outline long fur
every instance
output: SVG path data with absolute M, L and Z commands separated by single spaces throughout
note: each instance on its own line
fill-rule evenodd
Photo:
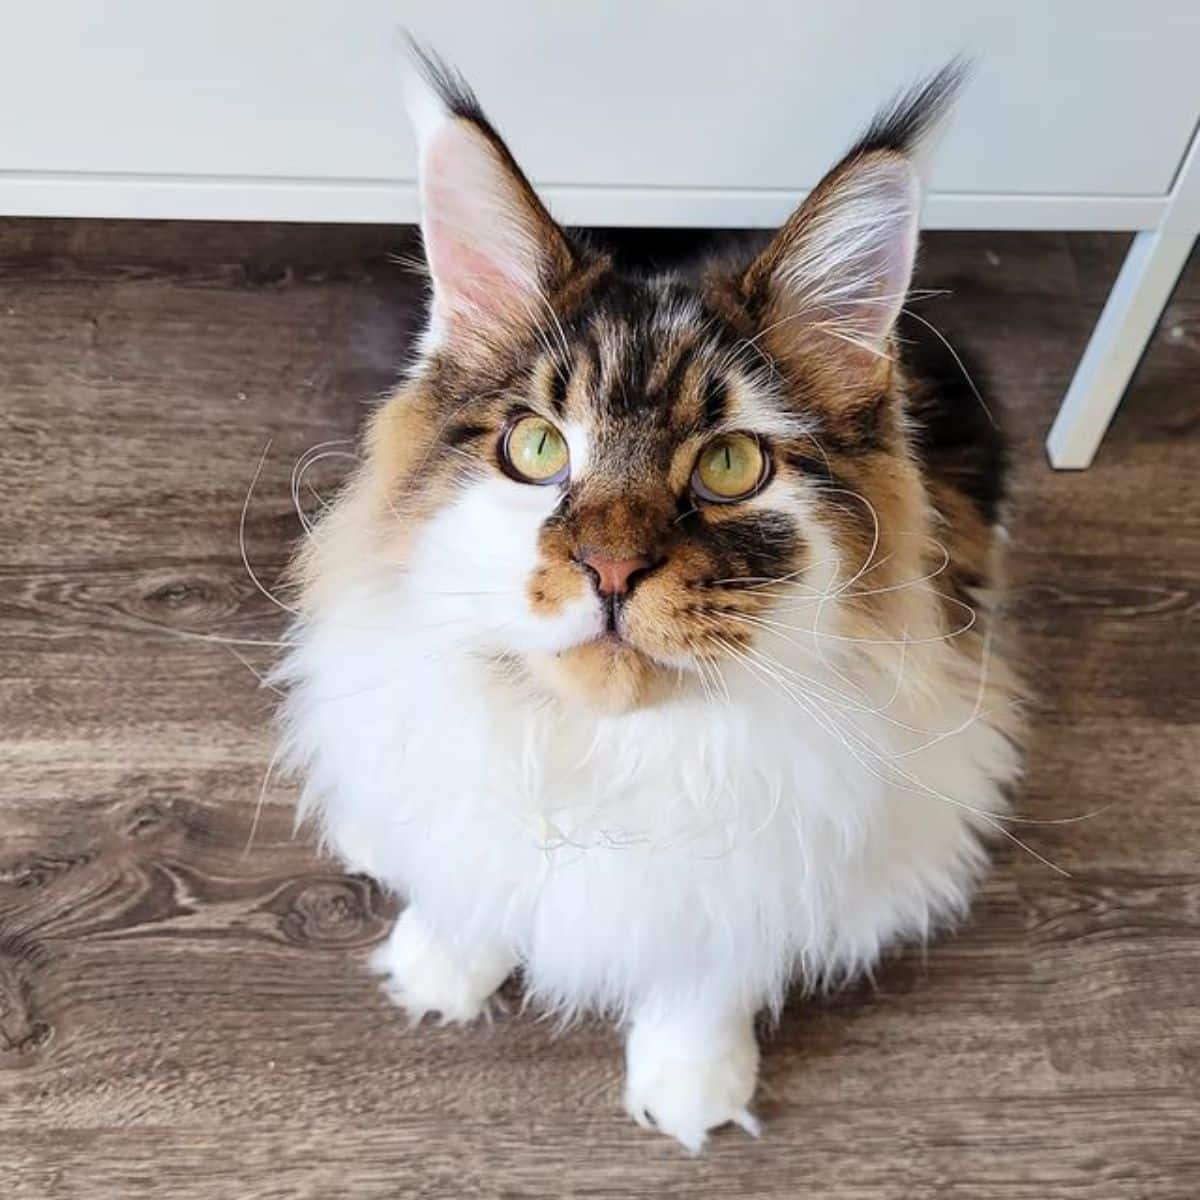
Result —
M 996 627 L 1002 453 L 943 378 L 903 359 L 892 331 L 899 298 L 864 322 L 851 305 L 888 288 L 908 286 L 917 195 L 904 158 L 953 92 L 952 74 L 939 75 L 878 121 L 762 254 L 749 263 L 713 262 L 688 279 L 631 277 L 554 227 L 468 89 L 449 70 L 426 63 L 436 119 L 426 121 L 433 204 L 459 179 L 469 182 L 424 223 L 435 270 L 434 314 L 477 264 L 527 288 L 476 319 L 441 322 L 407 382 L 371 422 L 361 470 L 298 559 L 301 618 L 276 680 L 289 690 L 282 714 L 284 758 L 305 783 L 301 808 L 344 864 L 377 877 L 413 905 L 381 962 L 405 1004 L 469 1014 L 472 979 L 484 993 L 517 964 L 531 999 L 562 1017 L 599 1009 L 630 1025 L 630 1112 L 654 1118 L 693 1149 L 723 1119 L 754 1127 L 746 1108 L 758 1059 L 748 1022 L 758 1010 L 778 1011 L 790 986 L 829 987 L 868 969 L 894 941 L 926 938 L 965 913 L 1019 770 L 1016 690 Z M 689 491 L 690 464 L 708 439 L 748 428 L 770 449 L 770 475 L 760 493 L 734 505 L 702 505 Z M 504 428 L 523 410 L 557 424 L 570 448 L 572 479 L 564 489 L 523 485 L 499 470 Z M 579 555 L 596 544 L 645 556 L 655 569 L 625 603 L 622 643 L 603 639 L 599 604 Z M 517 276 L 505 256 L 540 265 Z

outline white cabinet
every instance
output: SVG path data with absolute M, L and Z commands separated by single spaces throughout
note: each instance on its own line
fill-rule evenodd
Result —
M 937 156 L 925 221 L 931 227 L 1127 229 L 1143 234 L 1122 278 L 1123 294 L 1050 441 L 1057 465 L 1085 466 L 1200 224 L 1200 200 L 1182 168 L 1200 116 L 1200 4 L 1192 0 L 907 0 L 743 0 L 738 4 L 696 0 L 212 0 L 194 6 L 160 0 L 44 0 L 36 6 L 10 2 L 0 54 L 0 214 L 399 222 L 415 219 L 414 149 L 401 104 L 399 30 L 404 25 L 460 66 L 561 219 L 574 224 L 765 225 L 779 221 L 888 95 L 962 50 L 977 56 L 977 71 Z

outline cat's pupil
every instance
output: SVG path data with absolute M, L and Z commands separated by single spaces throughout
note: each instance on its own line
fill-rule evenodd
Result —
M 542 457 L 548 436 L 548 430 L 543 430 L 542 435 L 537 448 L 536 454 L 540 457 Z
M 724 449 L 726 470 L 729 471 L 732 469 L 732 460 L 730 448 L 727 443 Z

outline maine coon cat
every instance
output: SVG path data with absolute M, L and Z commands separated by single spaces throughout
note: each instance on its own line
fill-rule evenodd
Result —
M 422 227 L 432 291 L 429 322 L 405 381 L 369 420 L 358 470 L 297 557 L 300 616 L 285 663 L 284 751 L 305 782 L 302 805 L 346 867 L 373 875 L 408 903 L 373 962 L 408 1013 L 471 1022 L 515 969 L 532 1001 L 564 1017 L 597 1009 L 619 1020 L 627 1036 L 626 1109 L 694 1149 L 726 1121 L 755 1133 L 756 1015 L 777 1013 L 789 987 L 828 987 L 870 967 L 891 942 L 923 938 L 964 912 L 1019 768 L 1013 683 L 992 638 L 1004 453 L 997 433 L 959 375 L 938 365 L 901 314 L 913 269 L 921 191 L 912 155 L 954 93 L 956 72 L 945 70 L 886 110 L 763 248 L 741 257 L 722 250 L 687 274 L 625 274 L 600 250 L 556 225 L 463 81 L 427 58 L 412 109 L 419 135 Z

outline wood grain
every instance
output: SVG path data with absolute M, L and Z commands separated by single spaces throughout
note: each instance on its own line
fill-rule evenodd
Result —
M 420 285 L 388 257 L 412 252 L 411 233 L 357 228 L 19 220 L 0 222 L 0 513 L 0 1179 L 11 1200 L 317 1197 L 817 1197 L 828 1200 L 1193 1200 L 1200 1192 L 1200 636 L 1200 262 L 1189 267 L 1096 466 L 1084 475 L 1050 472 L 1040 443 L 1120 257 L 1123 238 L 943 233 L 927 240 L 922 284 L 954 289 L 921 310 L 953 339 L 973 346 L 1018 438 L 1012 560 L 1014 630 L 1038 693 L 1021 813 L 1067 823 L 1021 827 L 1023 838 L 1070 873 L 1064 877 L 1008 847 L 960 935 L 895 957 L 869 982 L 821 1002 L 792 1004 L 768 1039 L 760 1107 L 769 1129 L 760 1144 L 725 1130 L 700 1161 L 633 1127 L 619 1114 L 620 1045 L 613 1031 L 594 1021 L 563 1035 L 517 1009 L 488 1029 L 409 1031 L 361 966 L 395 909 L 369 880 L 340 875 L 291 824 L 291 792 L 269 777 L 271 696 L 256 680 L 288 620 L 248 579 L 238 552 L 239 514 L 260 453 L 271 444 L 246 519 L 247 552 L 264 583 L 273 585 L 300 530 L 290 495 L 291 464 L 312 444 L 353 437 L 371 400 L 395 378 L 418 320 Z M 310 511 L 343 475 L 346 459 L 318 462 L 300 496 Z M 627 236 L 624 251 L 670 257 L 690 239 Z

